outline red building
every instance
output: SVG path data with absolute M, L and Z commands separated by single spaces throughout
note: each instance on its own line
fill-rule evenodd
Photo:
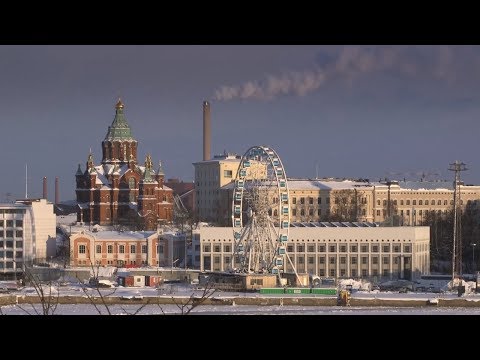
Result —
M 100 165 L 95 165 L 92 153 L 88 155 L 85 171 L 82 171 L 80 163 L 76 175 L 76 194 L 78 206 L 77 221 L 87 223 L 105 225 L 114 225 L 118 224 L 133 225 L 138 229 L 149 230 L 155 230 L 159 221 L 171 222 L 173 213 L 173 193 L 171 189 L 164 185 L 164 174 L 160 162 L 158 169 L 154 171 L 151 156 L 147 155 L 143 166 L 139 166 L 137 162 L 137 142 L 132 136 L 131 130 L 124 115 L 124 104 L 119 100 L 116 105 L 116 113 L 113 121 L 102 144 L 102 160 Z
M 178 195 L 180 198 L 183 204 L 190 213 L 193 214 L 195 213 L 195 186 L 194 182 L 184 182 L 175 178 L 170 179 L 166 180 L 165 185 L 173 190 L 174 195 Z

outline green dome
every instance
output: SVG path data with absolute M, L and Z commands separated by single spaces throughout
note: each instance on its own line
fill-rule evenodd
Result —
M 116 113 L 113 121 L 111 125 L 108 129 L 107 136 L 106 134 L 105 140 L 133 140 L 133 139 L 130 127 L 127 121 L 123 112 L 124 110 L 124 104 L 119 100 L 116 105 Z

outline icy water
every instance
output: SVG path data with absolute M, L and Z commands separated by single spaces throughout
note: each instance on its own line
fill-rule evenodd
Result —
M 280 306 L 224 306 L 204 305 L 194 309 L 190 314 L 195 315 L 480 315 L 480 308 L 423 307 L 346 307 Z M 119 315 L 133 315 L 138 311 L 137 315 L 180 315 L 181 311 L 177 306 L 173 305 L 148 305 L 139 310 L 140 305 L 113 305 L 108 308 L 112 314 Z M 92 305 L 77 305 L 69 304 L 67 305 L 58 305 L 55 315 L 100 315 Z M 31 305 L 25 305 L 21 308 L 17 305 L 9 305 L 0 308 L 3 315 L 20 315 L 37 314 Z M 105 307 L 99 306 L 99 309 L 103 314 L 107 314 Z M 36 306 L 38 313 L 41 313 L 41 306 Z

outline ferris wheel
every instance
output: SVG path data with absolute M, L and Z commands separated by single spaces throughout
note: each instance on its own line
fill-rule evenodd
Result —
M 263 146 L 252 146 L 242 157 L 235 179 L 232 200 L 232 223 L 234 235 L 234 253 L 232 259 L 232 269 L 238 272 L 279 274 L 285 271 L 287 260 L 297 276 L 296 269 L 287 252 L 287 242 L 289 234 L 290 214 L 288 184 L 286 174 L 280 158 L 273 149 Z

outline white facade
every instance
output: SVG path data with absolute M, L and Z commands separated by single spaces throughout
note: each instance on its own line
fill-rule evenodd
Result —
M 195 191 L 196 207 L 200 221 L 216 221 L 220 216 L 220 188 L 234 180 L 241 160 L 240 156 L 233 154 L 226 154 L 222 155 L 216 155 L 213 159 L 199 162 L 193 164 L 195 168 Z
M 407 227 L 290 227 L 287 251 L 296 268 L 298 273 L 311 273 L 321 277 L 344 278 L 371 278 L 375 279 L 418 278 L 421 274 L 429 274 L 430 262 L 430 227 Z M 229 227 L 203 227 L 200 229 L 201 259 L 200 270 L 205 271 L 225 271 L 229 270 L 233 252 L 233 229 Z M 290 273 L 293 269 L 287 261 L 286 271 Z
M 30 262 L 35 261 L 42 262 L 51 256 L 55 256 L 56 228 L 56 216 L 53 209 L 53 204 L 44 199 L 26 199 L 10 204 L 0 204 L 0 274 L 7 274 L 21 271 L 24 262 Z

